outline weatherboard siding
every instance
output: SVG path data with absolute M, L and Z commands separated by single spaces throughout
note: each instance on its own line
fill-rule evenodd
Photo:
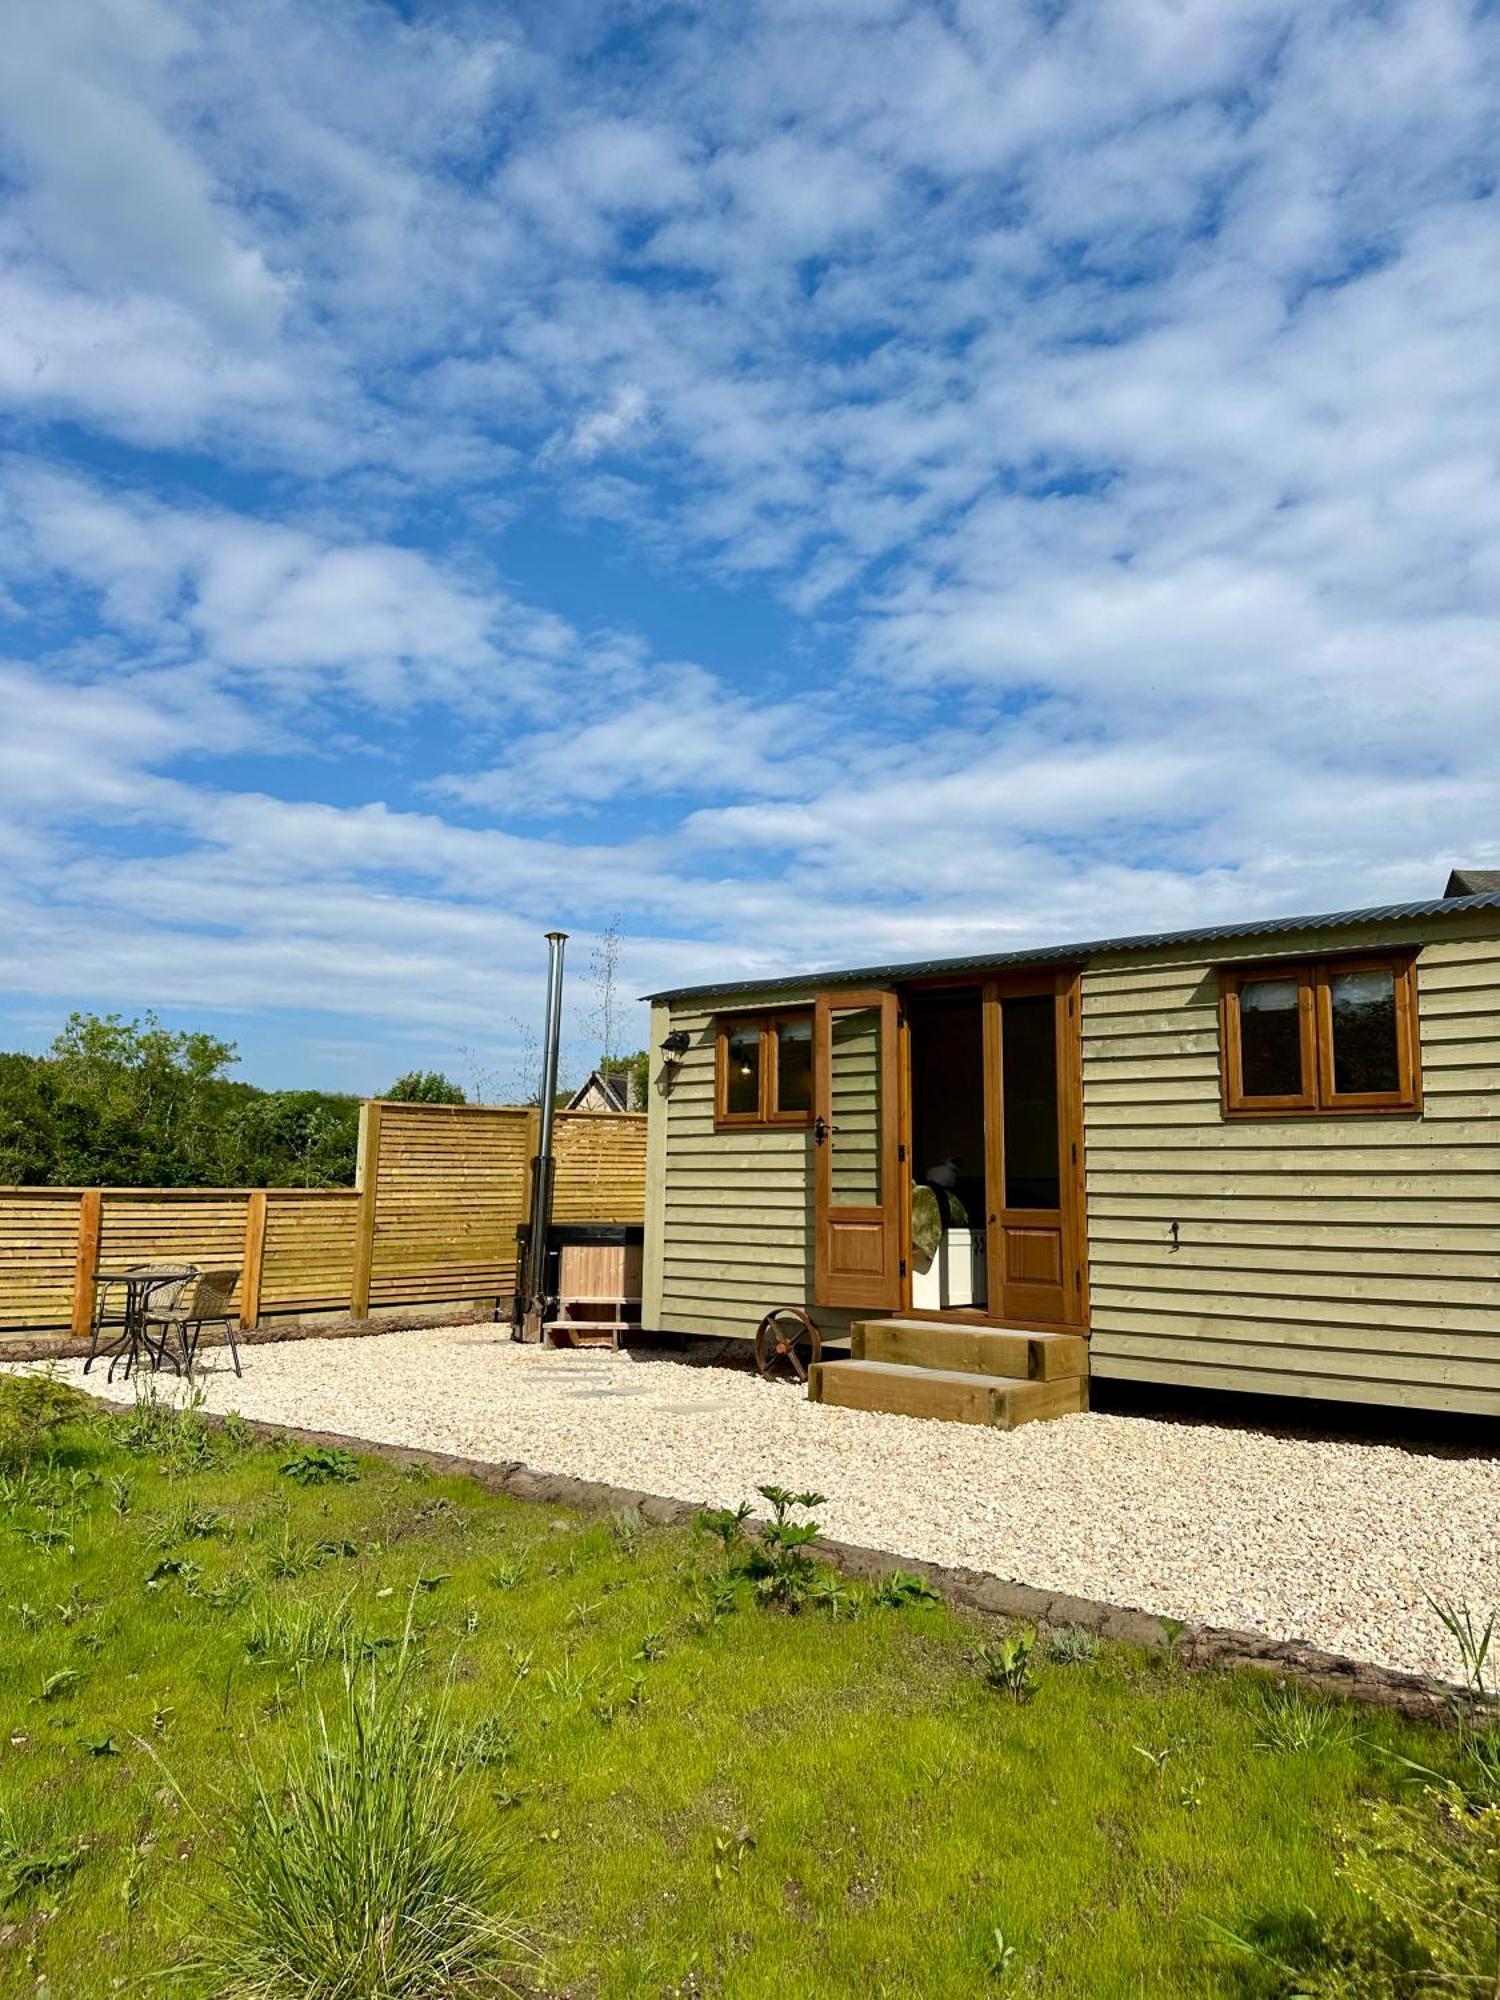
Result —
M 687 1029 L 693 1043 L 667 1086 L 659 1074 L 653 1078 L 649 1113 L 654 1147 L 648 1147 L 647 1249 L 642 1323 L 668 1331 L 751 1338 L 763 1313 L 775 1306 L 813 1302 L 813 1190 L 811 1137 L 806 1128 L 714 1130 L 714 1008 L 694 1004 L 652 1008 L 652 1050 L 658 1052 L 667 1029 Z M 812 988 L 796 988 L 758 999 L 751 1013 L 812 1001 Z M 819 1307 L 816 1316 L 826 1338 L 846 1338 L 850 1316 Z
M 1500 1414 L 1500 915 L 1488 913 L 1125 955 L 1085 969 L 1082 982 L 1087 1210 L 1093 1371 L 1099 1377 Z M 749 1337 L 769 1306 L 813 1301 L 812 1158 L 805 1130 L 714 1132 L 712 1003 L 696 1000 L 653 1008 L 652 1050 L 671 1027 L 687 1028 L 694 1040 L 670 1090 L 652 1089 L 645 1324 L 668 1330 Z M 1422 1115 L 1226 1122 L 1220 1116 L 1217 965 L 1416 944 L 1424 1105 Z M 808 1002 L 812 987 L 767 994 L 756 1009 Z M 843 1338 L 850 1316 L 814 1309 L 827 1338 Z
M 1288 958 L 1422 942 L 1417 975 L 1424 1106 L 1421 1116 L 1307 1118 L 1227 1123 L 1220 1116 L 1217 964 L 1266 958 L 1265 939 L 1217 949 L 1211 961 L 1176 950 L 1107 962 L 1085 973 L 1083 984 L 1084 1103 L 1093 1374 L 1098 1377 L 1500 1414 L 1500 925 L 1492 915 L 1419 925 L 1310 934 L 1279 954 Z

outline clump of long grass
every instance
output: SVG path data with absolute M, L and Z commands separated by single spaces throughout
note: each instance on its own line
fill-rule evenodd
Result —
M 252 1765 L 247 1798 L 235 1821 L 219 1887 L 205 1915 L 202 1949 L 185 1973 L 205 1979 L 219 2000 L 446 2000 L 457 1993 L 479 2000 L 514 1992 L 508 1976 L 530 1956 L 507 1904 L 509 1869 L 500 1836 L 470 1811 L 472 1792 L 449 1720 L 447 1690 L 425 1707 L 416 1697 L 409 1650 L 392 1667 L 347 1666 L 341 1703 L 331 1716 L 318 1708 L 302 1741 L 274 1772 Z
M 301 1681 L 312 1668 L 349 1654 L 351 1626 L 348 1594 L 331 1606 L 305 1601 L 284 1605 L 261 1603 L 254 1607 L 246 1640 L 246 1655 L 257 1664 L 292 1673 Z
M 1348 1706 L 1331 1702 L 1305 1699 L 1294 1687 L 1275 1683 L 1262 1692 L 1257 1715 L 1256 1749 L 1269 1753 L 1318 1755 L 1357 1741 L 1361 1733 Z

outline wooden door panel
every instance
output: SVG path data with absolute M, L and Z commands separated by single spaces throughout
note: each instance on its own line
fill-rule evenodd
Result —
M 1076 1225 L 1073 1169 L 1077 1144 L 1075 1095 L 1070 1085 L 1077 1011 L 1070 1008 L 1071 974 L 1010 982 L 990 981 L 985 989 L 986 1167 L 988 1195 L 988 1276 L 991 1317 L 1018 1323 L 1076 1325 L 1082 1316 L 1074 1244 Z
M 815 1300 L 824 1306 L 898 1308 L 901 1296 L 900 1220 L 903 1210 L 898 1174 L 898 1008 L 893 991 L 833 992 L 817 997 L 814 1016 Z
M 1005 1284 L 1019 1283 L 1058 1286 L 1063 1282 L 1063 1248 L 1060 1226 L 1050 1219 L 1025 1224 L 1008 1216 L 1003 1218 L 1004 1278 Z
M 885 1270 L 884 1217 L 880 1210 L 873 1210 L 867 1219 L 861 1220 L 846 1212 L 829 1221 L 828 1232 L 832 1267 L 851 1277 L 881 1278 Z

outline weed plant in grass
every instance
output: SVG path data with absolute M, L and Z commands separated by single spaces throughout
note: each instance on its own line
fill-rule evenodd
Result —
M 1449 1835 L 1412 1765 L 1453 1777 L 1458 1740 L 1371 1714 L 1348 1726 L 1286 1720 L 1260 1681 L 1185 1674 L 1168 1655 L 1037 1641 L 1025 1660 L 1028 1700 L 988 1668 L 1006 1639 L 915 1591 L 830 1582 L 797 1533 L 769 1545 L 743 1522 L 707 1536 L 569 1516 L 361 1457 L 354 1480 L 282 1477 L 289 1450 L 151 1407 L 52 1429 L 0 1499 L 0 1994 L 98 2000 L 146 1980 L 192 1996 L 313 1990 L 265 1983 L 331 1908 L 357 1937 L 402 1929 L 414 1879 L 434 1885 L 452 1966 L 493 1934 L 485 1979 L 504 1976 L 503 1938 L 519 1927 L 542 1951 L 527 1990 L 599 2000 L 623 1996 L 1029 1995 L 1274 2000 L 1364 1921 L 1365 1896 L 1338 1843 L 1378 1812 L 1412 1811 L 1425 1834 Z M 421 1994 L 370 1946 L 350 1997 Z M 1420 1895 L 1426 1862 L 1411 1843 L 1401 1880 Z M 383 1745 L 366 1784 L 358 1731 Z M 387 1885 L 362 1901 L 355 1879 Z

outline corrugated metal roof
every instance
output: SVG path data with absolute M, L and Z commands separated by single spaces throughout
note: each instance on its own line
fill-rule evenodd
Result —
M 1500 909 L 1499 891 L 1454 898 L 1444 898 L 1317 915 L 1277 918 L 987 954 L 832 970 L 789 971 L 748 980 L 695 985 L 660 991 L 643 997 L 654 1001 L 760 993 L 791 985 L 878 983 L 1054 963 L 1084 963 L 1100 957 L 1173 946 L 1285 935 L 1314 929 L 1416 920 L 1451 914 Z

